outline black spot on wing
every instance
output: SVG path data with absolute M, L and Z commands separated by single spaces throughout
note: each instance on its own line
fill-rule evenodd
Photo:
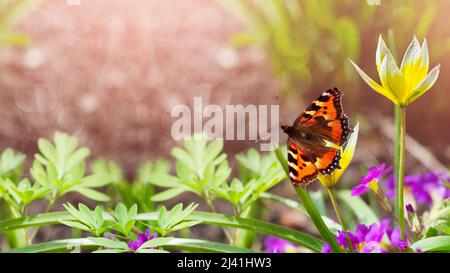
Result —
M 321 107 L 315 103 L 312 103 L 307 109 L 307 111 L 317 111 L 321 109 Z
M 292 162 L 296 163 L 297 161 L 289 152 L 288 154 L 288 162 Z
M 320 102 L 325 102 L 329 101 L 330 97 L 331 96 L 326 95 L 322 95 L 316 100 Z
M 289 151 L 290 151 L 295 155 L 299 154 L 298 153 L 297 149 L 293 148 L 294 147 L 289 146 Z
M 297 177 L 298 175 L 298 171 L 295 169 L 291 167 L 289 167 L 289 172 L 293 174 L 294 177 Z
M 313 116 L 307 113 L 305 113 L 300 117 L 305 119 L 309 119 Z

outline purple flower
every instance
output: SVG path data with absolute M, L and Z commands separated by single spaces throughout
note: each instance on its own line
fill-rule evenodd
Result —
M 386 165 L 387 164 L 383 163 L 378 167 L 374 166 L 370 168 L 369 169 L 366 176 L 362 178 L 362 179 L 358 185 L 352 188 L 352 195 L 355 196 L 359 196 L 366 192 L 366 191 L 373 190 L 376 194 L 378 191 L 378 183 L 381 178 L 392 170 L 392 167 L 387 168 L 385 169 Z
M 265 237 L 263 242 L 264 248 L 264 252 L 267 253 L 278 253 L 295 252 L 298 247 L 299 249 L 299 246 L 288 241 L 276 237 L 270 236 L 266 236 L 268 237 Z
M 395 227 L 395 228 L 389 231 L 388 232 L 389 239 L 391 244 L 391 246 L 396 247 L 401 250 L 405 250 L 408 246 L 408 244 L 406 240 L 402 240 L 401 237 L 401 231 L 399 227 Z
M 358 252 L 363 253 L 373 253 L 371 252 L 385 253 L 391 251 L 405 250 L 408 246 L 408 242 L 401 239 L 400 229 L 398 227 L 391 229 L 389 227 L 389 220 L 385 219 L 378 224 L 375 223 L 369 226 L 361 224 L 357 226 L 354 233 L 348 233 L 353 249 Z M 345 249 L 349 248 L 347 243 L 345 231 L 338 231 L 338 236 L 336 237 L 336 241 L 341 248 Z M 329 244 L 325 243 L 322 248 L 322 253 L 330 253 L 332 252 Z
M 414 207 L 413 208 L 412 204 L 408 204 L 405 206 L 408 213 L 411 214 L 415 212 Z
M 156 232 L 151 235 L 150 234 L 150 230 L 148 229 L 146 229 L 145 233 L 138 233 L 137 238 L 137 240 L 132 240 L 128 243 L 128 247 L 133 250 L 136 250 L 144 244 L 144 243 L 157 237 L 157 233 Z
M 443 200 L 450 197 L 450 189 L 446 188 L 440 179 L 444 179 L 448 180 L 449 176 L 447 174 L 443 173 L 426 172 L 421 174 L 409 176 L 405 176 L 404 183 L 405 193 L 410 194 L 414 199 L 418 205 L 427 205 L 431 206 L 433 202 L 433 197 L 438 198 Z M 395 186 L 394 177 L 390 176 L 387 181 L 386 186 L 386 196 L 392 199 L 395 197 Z
M 322 249 L 321 248 L 321 253 L 332 253 L 332 250 L 329 243 L 324 243 Z

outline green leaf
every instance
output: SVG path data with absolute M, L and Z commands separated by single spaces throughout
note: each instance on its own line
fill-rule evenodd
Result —
M 89 224 L 93 227 L 95 227 L 96 220 L 94 212 L 90 210 L 87 206 L 81 203 L 79 203 L 79 210 L 84 219 L 86 219 Z
M 106 202 L 111 200 L 111 198 L 107 195 L 98 191 L 89 188 L 85 188 L 81 187 L 80 188 L 76 188 L 73 190 L 90 199 L 101 202 Z
M 172 188 L 159 193 L 151 197 L 151 201 L 155 202 L 159 202 L 168 200 L 173 198 L 181 194 L 186 191 L 186 189 L 178 187 L 176 188 Z
M 450 225 L 440 224 L 436 226 L 435 229 L 436 229 L 447 235 L 450 235 Z
M 264 191 L 261 195 L 262 200 L 263 199 L 275 201 L 285 205 L 296 210 L 305 215 L 309 217 L 309 216 L 305 208 L 299 202 L 286 198 L 276 195 L 265 192 Z M 327 216 L 321 215 L 322 218 L 327 227 L 328 227 L 333 234 L 337 235 L 338 231 L 338 230 L 342 230 L 342 228 L 340 224 L 329 218 Z
M 81 181 L 81 182 L 84 188 L 85 187 L 94 188 L 106 186 L 112 182 L 112 179 L 110 175 L 106 173 L 96 173 L 98 174 L 93 174 L 83 178 Z
M 350 208 L 358 219 L 361 224 L 370 225 L 377 222 L 378 224 L 379 220 L 376 214 L 372 210 L 364 201 L 363 199 L 357 196 L 352 196 L 350 190 L 342 190 L 337 193 L 338 197 Z
M 201 212 L 195 212 L 185 219 L 188 221 L 202 221 L 202 224 L 217 226 L 231 227 L 249 230 L 265 235 L 275 236 L 284 239 L 312 250 L 316 252 L 320 252 L 323 244 L 321 240 L 308 234 L 289 228 L 258 220 L 240 218 L 229 215 Z M 57 212 L 53 213 L 48 213 L 25 217 L 0 221 L 0 233 L 10 230 L 56 224 L 60 221 L 66 221 L 75 220 L 75 218 L 67 212 Z M 158 221 L 158 213 L 145 213 L 136 215 L 136 220 L 141 221 Z M 105 220 L 108 220 L 105 216 Z
M 105 238 L 95 237 L 88 237 L 89 240 L 94 244 L 101 247 L 117 249 L 129 250 L 128 246 L 126 243 Z
M 254 253 L 255 251 L 248 249 L 235 247 L 230 245 L 207 241 L 203 240 L 175 238 L 164 246 L 165 249 L 183 250 L 189 252 L 208 252 L 231 253 Z M 59 240 L 35 244 L 30 246 L 11 249 L 6 252 L 12 253 L 39 253 L 56 251 L 61 252 L 70 251 L 76 248 L 96 246 L 99 245 L 86 238 L 76 238 L 72 239 Z M 95 253 L 121 253 L 128 250 L 123 249 L 100 249 L 93 252 Z
M 89 229 L 91 228 L 79 222 L 75 221 L 58 221 L 62 224 L 78 229 L 87 231 L 91 230 Z
M 50 160 L 50 162 L 55 163 L 58 161 L 57 157 L 56 150 L 52 144 L 46 139 L 42 139 L 42 138 L 38 140 L 38 148 L 41 153 L 46 159 Z
M 226 244 L 219 243 L 202 240 L 194 239 L 175 238 L 164 245 L 164 249 L 174 249 L 193 252 L 208 252 L 231 253 L 255 253 L 256 251 L 250 249 L 242 248 L 237 247 Z
M 307 215 L 307 212 L 305 208 L 299 202 L 286 198 L 276 195 L 267 192 L 263 192 L 260 196 L 261 198 L 269 200 L 276 201 L 287 206 L 297 210 L 306 215 Z
M 128 218 L 128 214 L 127 209 L 123 203 L 120 203 L 116 205 L 115 210 L 115 214 L 116 218 L 121 225 L 125 224 L 127 222 Z
M 74 239 L 70 239 L 58 240 L 30 245 L 31 246 L 22 247 L 11 249 L 6 252 L 11 253 L 40 253 L 56 251 L 63 252 L 68 252 L 73 250 L 77 248 L 80 248 L 84 246 L 90 246 L 94 245 L 89 239 L 83 238 L 76 238 Z
M 142 249 L 156 247 L 162 246 L 173 240 L 173 237 L 163 237 L 159 238 L 155 238 L 146 242 L 139 247 L 139 249 Z
M 210 142 L 205 151 L 204 162 L 208 163 L 213 161 L 221 152 L 223 148 L 224 145 L 223 140 L 215 140 Z
M 102 228 L 104 223 L 104 220 L 103 215 L 104 211 L 103 211 L 102 207 L 98 206 L 96 206 L 95 211 L 96 225 L 94 226 L 98 229 Z
M 150 183 L 157 186 L 162 187 L 166 187 L 164 188 L 171 187 L 175 187 L 179 186 L 180 179 L 174 176 L 164 173 L 155 173 L 150 177 L 148 178 Z
M 150 249 L 142 248 L 144 249 L 139 249 L 135 252 L 140 253 L 171 253 L 169 252 L 164 250 L 158 249 Z
M 173 148 L 171 153 L 174 157 L 185 165 L 191 170 L 193 171 L 196 169 L 194 164 L 194 160 L 187 152 L 180 148 L 176 147 L 174 148 Z
M 177 224 L 171 228 L 171 232 L 189 228 L 193 226 L 197 225 L 201 223 L 202 222 L 198 220 L 196 221 L 188 221 Z
M 100 249 L 92 252 L 93 253 L 123 253 L 129 251 L 125 249 Z
M 70 170 L 78 164 L 84 161 L 85 158 L 89 156 L 90 152 L 88 148 L 82 148 L 76 151 L 68 157 L 66 165 L 66 170 Z
M 416 242 L 409 247 L 414 250 L 420 249 L 421 251 L 428 252 L 450 252 L 450 236 L 435 236 L 437 237 L 432 237 L 423 239 Z

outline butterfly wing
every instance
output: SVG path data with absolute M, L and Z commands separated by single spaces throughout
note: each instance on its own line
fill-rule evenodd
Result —
M 342 105 L 342 92 L 335 88 L 326 91 L 314 101 L 312 103 L 297 119 L 294 124 L 294 126 L 298 126 L 302 125 L 308 127 L 313 131 L 325 138 L 341 146 L 346 143 L 352 131 L 349 125 L 349 121 L 347 117 L 343 112 Z
M 340 155 L 340 151 L 336 149 L 325 147 L 318 147 L 310 151 L 304 147 L 295 143 L 291 138 L 288 142 L 292 142 L 288 146 L 288 158 L 289 176 L 292 182 L 296 186 L 300 186 L 304 187 L 314 180 L 319 173 L 326 174 L 330 174 L 334 169 L 339 168 Z
M 312 161 L 309 155 L 297 145 L 292 142 L 288 147 L 288 158 L 289 176 L 294 186 L 300 186 L 304 187 L 317 177 L 318 173 L 318 170 Z

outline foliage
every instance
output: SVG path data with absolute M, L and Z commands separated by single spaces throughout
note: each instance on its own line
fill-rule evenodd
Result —
M 302 203 L 267 192 L 286 178 L 285 168 L 287 163 L 284 155 L 285 147 L 281 147 L 275 151 L 262 154 L 253 149 L 235 156 L 237 172 L 232 172 L 221 140 L 209 141 L 202 135 L 196 135 L 185 141 L 183 147 L 177 147 L 172 150 L 176 165 L 173 175 L 168 161 L 161 159 L 143 164 L 138 169 L 136 178 L 130 182 L 126 181 L 121 168 L 118 164 L 102 159 L 95 160 L 91 165 L 92 174 L 85 174 L 86 161 L 90 149 L 78 146 L 75 138 L 63 133 L 56 133 L 53 142 L 45 139 L 38 139 L 38 150 L 29 172 L 29 178 L 25 178 L 23 171 L 25 156 L 8 149 L 0 155 L 0 191 L 2 200 L 17 214 L 0 219 L 0 234 L 18 233 L 29 238 L 21 245 L 10 244 L 9 252 L 32 252 L 65 251 L 79 252 L 83 249 L 100 253 L 120 253 L 125 252 L 148 253 L 163 253 L 175 250 L 215 252 L 254 252 L 260 235 L 271 235 L 289 241 L 311 251 L 320 252 L 324 242 L 312 235 L 256 219 L 263 217 L 262 211 L 267 210 L 267 200 L 285 205 L 311 218 L 322 237 L 337 253 L 343 250 L 333 241 L 342 226 L 331 219 L 324 197 L 320 192 L 310 194 L 302 189 L 296 189 Z M 414 251 L 416 247 L 424 251 L 448 251 L 449 222 L 448 200 L 438 203 L 420 218 L 420 225 L 408 251 Z M 342 212 L 350 229 L 354 229 L 357 223 L 371 224 L 380 220 L 377 215 L 363 198 L 352 196 L 348 190 L 338 190 L 336 196 L 344 204 Z M 34 243 L 33 239 L 41 226 L 61 224 L 73 230 L 74 238 Z M 51 212 L 54 202 L 70 192 L 75 192 L 88 199 L 108 201 L 91 209 L 84 203 L 73 204 L 69 203 L 64 204 L 65 212 Z M 220 227 L 228 240 L 228 244 L 191 238 L 191 231 L 206 225 Z M 182 193 L 194 195 L 208 205 L 211 212 L 197 211 L 199 205 L 192 203 L 186 206 L 179 202 L 169 209 L 161 202 L 177 197 Z M 47 207 L 42 214 L 29 215 L 27 207 L 38 199 L 47 200 Z M 218 201 L 228 203 L 233 209 L 234 215 L 221 214 L 217 209 Z M 112 198 L 94 198 L 104 195 L 103 188 Z M 96 194 L 86 194 L 86 189 L 90 191 Z

